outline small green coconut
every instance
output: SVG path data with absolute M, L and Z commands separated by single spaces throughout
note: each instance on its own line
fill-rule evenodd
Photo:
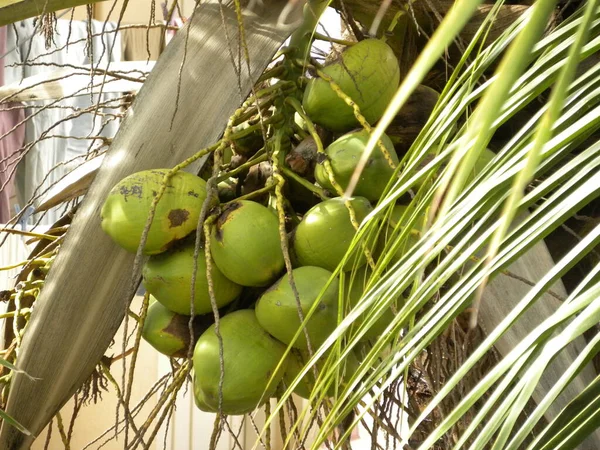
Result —
M 327 284 L 333 273 L 319 267 L 304 266 L 294 269 L 292 273 L 304 317 L 309 312 L 315 302 L 319 300 L 318 308 L 313 314 L 307 324 L 306 329 L 313 348 L 320 346 L 335 328 L 337 323 L 338 285 L 339 281 L 335 278 L 319 299 L 320 294 Z M 292 343 L 295 335 L 300 328 L 301 322 L 298 314 L 297 301 L 286 274 L 265 292 L 259 299 L 256 305 L 256 316 L 261 326 L 277 339 L 286 344 Z M 308 349 L 305 333 L 303 331 L 294 342 L 293 346 L 300 349 Z
M 293 247 L 298 263 L 303 266 L 318 266 L 333 272 L 340 263 L 348 250 L 351 242 L 355 235 L 356 231 L 350 220 L 350 215 L 342 197 L 338 197 L 321 202 L 307 212 L 294 232 Z M 363 197 L 354 197 L 349 200 L 356 213 L 356 218 L 359 224 L 372 209 L 368 200 Z M 359 267 L 366 263 L 366 257 L 362 249 L 358 249 L 355 257 L 349 259 L 343 270 L 351 270 L 354 266 Z
M 222 413 L 229 415 L 238 415 L 248 413 L 261 405 L 273 395 L 282 377 L 287 365 L 287 360 L 283 361 L 278 371 L 276 370 L 285 352 L 285 346 L 270 336 L 259 324 L 253 310 L 239 310 L 223 316 L 220 320 L 220 333 L 223 345 L 223 360 Z M 219 341 L 213 325 L 199 338 L 194 351 L 193 364 L 195 376 L 195 396 L 201 409 L 217 411 L 219 407 L 219 385 L 221 374 Z
M 211 252 L 216 265 L 226 277 L 240 285 L 257 287 L 266 286 L 280 275 L 284 267 L 284 260 L 280 242 L 278 220 L 275 214 L 268 208 L 252 201 L 241 200 L 231 203 L 224 209 L 219 217 L 211 235 Z
M 380 119 L 399 86 L 400 72 L 398 62 L 391 48 L 381 40 L 375 39 L 366 39 L 350 47 L 341 54 L 341 60 L 326 66 L 323 70 L 341 89 L 348 96 L 358 105 L 361 113 L 369 123 L 373 124 Z M 360 126 L 351 108 L 334 91 L 328 81 L 321 78 L 315 78 L 310 80 L 305 90 L 303 100 L 303 107 L 312 121 L 333 131 L 343 132 Z
M 145 227 L 153 200 L 159 191 L 167 169 L 157 169 L 135 173 L 120 181 L 110 192 L 102 208 L 101 215 L 101 227 L 119 246 L 130 252 L 135 253 L 140 245 L 142 233 Z M 157 254 L 165 251 L 176 241 L 188 235 L 196 228 L 201 208 L 206 196 L 206 182 L 193 174 L 180 171 L 171 178 L 164 194 L 157 206 L 153 222 L 150 228 L 143 251 L 147 255 Z
M 335 395 L 336 389 L 341 393 L 344 388 L 346 383 L 357 370 L 360 364 L 356 355 L 352 350 L 339 365 L 339 372 L 341 384 L 336 386 L 334 380 L 327 390 L 327 396 L 331 397 Z M 288 362 L 287 369 L 284 375 L 283 380 L 286 386 L 289 387 L 305 366 L 309 359 L 308 351 L 292 350 L 288 358 Z M 306 375 L 301 379 L 293 391 L 297 395 L 308 400 L 315 385 L 315 376 L 312 367 Z M 317 374 L 320 376 L 327 358 L 328 352 L 316 362 Z
M 368 142 L 370 135 L 366 130 L 359 130 L 344 135 L 335 141 L 325 150 L 331 164 L 335 178 L 342 188 L 346 189 Z M 380 148 L 376 145 L 363 171 L 354 191 L 354 195 L 364 197 L 373 202 L 377 202 L 394 173 L 394 169 L 389 163 Z M 315 178 L 321 186 L 335 193 L 335 191 L 330 181 L 323 164 L 318 164 L 315 168 Z M 394 164 L 397 165 L 399 161 L 392 142 L 388 136 L 384 134 L 381 139 L 382 143 Z
M 190 314 L 190 302 L 192 278 L 194 267 L 194 254 L 195 246 L 194 239 L 190 240 L 164 253 L 150 257 L 144 266 L 142 271 L 144 287 L 161 303 L 172 311 L 182 314 Z M 211 303 L 208 288 L 207 268 L 205 250 L 201 247 L 197 262 L 197 270 L 195 282 L 195 297 L 194 302 L 196 314 L 212 313 Z M 228 304 L 240 294 L 242 287 L 225 277 L 213 262 L 211 266 L 211 275 L 216 303 L 219 308 Z
M 142 331 L 142 337 L 152 346 L 161 353 L 171 357 L 186 357 L 190 342 L 189 321 L 191 317 L 174 313 L 157 301 L 152 301 L 148 308 L 147 314 Z M 212 324 L 213 320 L 212 316 L 196 316 L 193 326 L 195 339 Z
M 261 129 L 247 132 L 246 136 L 233 140 L 233 145 L 237 154 L 241 154 L 246 156 L 250 156 L 256 153 L 261 148 L 265 145 Z M 240 132 L 248 129 L 251 125 L 247 123 L 244 123 L 234 127 L 234 132 Z

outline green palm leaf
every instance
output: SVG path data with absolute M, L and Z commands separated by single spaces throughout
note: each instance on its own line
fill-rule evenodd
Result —
M 448 82 L 428 123 L 400 164 L 397 177 L 371 215 L 364 221 L 348 254 L 358 251 L 376 235 L 387 235 L 378 263 L 357 306 L 339 318 L 338 328 L 317 351 L 268 418 L 273 421 L 297 382 L 332 347 L 321 369 L 308 406 L 301 413 L 294 430 L 306 435 L 311 421 L 321 415 L 313 449 L 321 445 L 358 405 L 373 406 L 385 389 L 406 378 L 408 368 L 469 306 L 488 278 L 492 280 L 599 195 L 600 141 L 581 149 L 581 144 L 600 128 L 600 66 L 576 72 L 577 63 L 600 50 L 600 8 L 592 1 L 546 36 L 540 38 L 555 2 L 537 2 L 534 9 L 520 18 L 486 49 L 473 40 Z M 481 379 L 443 419 L 419 448 L 430 448 L 470 412 L 472 418 L 453 448 L 520 449 L 536 425 L 548 417 L 552 422 L 529 448 L 573 448 L 597 428 L 596 413 L 589 419 L 577 409 L 583 399 L 598 403 L 597 380 L 553 420 L 551 410 L 599 349 L 600 337 L 593 338 L 563 372 L 551 389 L 540 391 L 541 381 L 561 353 L 600 320 L 600 305 L 594 301 L 600 293 L 598 265 L 553 313 L 536 326 Z M 600 227 L 596 227 L 573 248 L 533 287 L 440 388 L 418 418 L 412 420 L 410 432 L 400 444 L 406 444 L 409 438 L 498 342 L 513 329 L 519 318 L 535 307 L 561 277 L 600 244 Z M 372 145 L 449 42 L 456 36 L 464 21 L 456 21 L 456 14 L 469 14 L 478 2 L 459 2 L 444 21 L 406 78 L 373 136 Z M 475 180 L 466 176 L 496 130 L 551 87 L 553 94 L 537 113 L 502 147 Z M 391 323 L 378 339 L 365 348 L 358 341 L 403 294 L 405 298 Z M 396 201 L 411 189 L 415 194 L 398 226 L 391 231 L 385 223 Z M 352 376 L 342 381 L 341 369 L 349 352 L 360 347 L 365 354 L 361 365 Z M 429 223 L 414 246 L 414 231 L 422 217 L 429 216 Z M 535 397 L 537 405 L 524 421 L 519 420 L 528 402 Z M 494 77 L 487 79 L 482 76 L 499 58 L 503 58 Z M 340 293 L 340 311 L 349 311 L 347 300 Z M 347 427 L 336 445 L 340 447 L 351 431 Z M 484 22 L 477 37 L 484 38 L 489 22 Z M 336 385 L 335 396 L 327 399 L 327 388 Z M 343 286 L 353 277 L 351 273 L 341 277 Z M 363 408 L 353 421 L 357 425 L 365 413 Z M 462 116 L 469 118 L 461 128 L 456 126 Z M 407 249 L 398 259 L 394 256 L 401 247 Z M 523 191 L 530 179 L 539 180 Z

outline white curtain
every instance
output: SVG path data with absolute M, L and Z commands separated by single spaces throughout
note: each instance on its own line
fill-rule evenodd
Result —
M 67 118 L 72 115 L 91 108 L 98 100 L 105 101 L 116 98 L 116 94 L 91 95 L 87 94 L 58 101 L 31 101 L 27 113 L 31 118 L 26 125 L 26 142 L 30 143 L 42 139 L 32 147 L 18 167 L 16 185 L 20 206 L 26 205 L 33 196 L 39 195 L 84 161 L 84 157 L 97 141 L 88 138 L 96 136 L 114 137 L 120 123 L 102 115 L 107 112 L 118 112 L 117 108 L 92 110 L 77 117 Z M 34 27 L 33 19 L 20 22 L 8 28 L 14 42 L 18 41 L 17 52 L 19 63 L 25 63 L 22 67 L 12 71 L 13 80 L 7 79 L 7 83 L 18 81 L 22 78 L 54 71 L 68 65 L 80 67 L 86 64 L 100 64 L 105 68 L 107 63 L 121 60 L 121 38 L 119 33 L 115 33 L 116 24 L 92 20 L 91 29 L 94 36 L 88 49 L 88 23 L 81 21 L 60 20 L 56 22 L 53 41 L 50 48 L 46 49 L 45 37 Z M 60 218 L 63 208 L 55 208 L 44 215 L 40 223 L 48 225 Z M 92 82 L 99 85 L 102 81 L 102 75 L 96 75 Z M 29 224 L 37 223 L 39 216 L 30 218 Z

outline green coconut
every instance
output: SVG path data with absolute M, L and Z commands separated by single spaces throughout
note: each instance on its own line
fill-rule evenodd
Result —
M 284 261 L 280 243 L 278 217 L 268 208 L 252 201 L 241 200 L 228 204 L 219 217 L 211 235 L 211 253 L 216 265 L 225 276 L 239 285 L 259 287 L 267 285 L 279 276 L 284 267 Z
M 346 189 L 368 142 L 370 135 L 365 129 L 345 134 L 330 145 L 325 150 L 332 167 L 335 178 L 342 188 Z M 394 172 L 380 148 L 377 145 L 368 160 L 354 191 L 355 195 L 364 197 L 373 202 L 378 201 Z M 315 168 L 315 178 L 319 184 L 330 191 L 335 192 L 323 164 L 318 164 Z M 384 134 L 380 140 L 396 166 L 399 161 L 394 146 L 389 137 Z
M 379 39 L 366 39 L 350 47 L 341 54 L 341 61 L 337 61 L 327 66 L 323 70 L 341 89 L 348 96 L 358 105 L 361 113 L 369 123 L 373 124 L 380 119 L 399 86 L 400 72 L 398 61 L 390 47 Z M 360 126 L 351 108 L 334 91 L 328 81 L 321 78 L 314 78 L 309 81 L 305 90 L 303 100 L 303 107 L 312 121 L 333 131 L 343 132 Z
M 119 246 L 130 252 L 135 253 L 139 246 L 153 200 L 160 190 L 167 169 L 157 169 L 135 173 L 125 178 L 112 188 L 102 208 L 101 215 L 101 227 Z M 157 254 L 165 251 L 176 241 L 188 235 L 196 228 L 201 208 L 206 196 L 206 184 L 204 180 L 189 173 L 180 171 L 172 177 L 162 198 L 158 203 L 153 221 L 148 233 L 147 239 L 143 252 L 148 255 Z
M 288 358 L 288 362 L 287 369 L 284 375 L 283 380 L 286 386 L 289 387 L 302 370 L 309 359 L 308 351 L 292 350 Z M 339 367 L 339 372 L 341 384 L 337 386 L 338 392 L 341 392 L 351 377 L 358 369 L 360 363 L 355 353 L 352 350 L 345 358 Z M 312 367 L 302 378 L 292 392 L 305 399 L 309 399 L 310 395 L 315 384 L 315 376 Z M 321 375 L 328 353 L 327 353 L 316 362 L 317 374 Z M 335 395 L 336 390 L 335 379 L 327 391 L 327 396 L 331 397 Z
M 213 413 L 217 412 L 217 410 L 210 407 L 205 400 L 204 393 L 201 388 L 199 383 L 196 381 L 196 377 L 194 375 L 193 382 L 193 386 L 194 398 L 196 407 L 202 411 L 206 412 Z
M 329 271 L 319 267 L 306 266 L 294 269 L 292 273 L 304 318 L 318 298 L 319 305 L 305 326 L 313 349 L 320 346 L 335 328 L 337 324 L 338 280 L 334 279 L 320 298 L 319 296 L 333 274 Z M 298 310 L 296 297 L 290 285 L 287 273 L 281 278 L 260 297 L 256 305 L 256 316 L 261 326 L 273 336 L 282 342 L 289 345 L 293 340 L 295 335 L 301 326 Z M 308 349 L 305 333 L 303 331 L 293 343 L 293 348 Z
M 157 301 L 151 301 L 149 305 L 145 322 L 142 331 L 142 337 L 153 347 L 161 353 L 171 357 L 186 357 L 190 343 L 190 338 L 189 323 L 190 317 L 174 313 Z M 211 315 L 195 317 L 193 325 L 195 339 L 212 324 L 213 320 Z
M 356 307 L 365 291 L 371 272 L 368 266 L 364 266 L 355 272 L 353 276 L 348 273 L 346 277 L 344 291 L 347 296 L 348 304 L 351 310 Z M 360 341 L 363 342 L 371 340 L 381 335 L 392 321 L 399 306 L 398 301 L 395 301 L 392 307 L 387 308 L 375 322 L 366 330 L 365 334 L 361 337 Z M 363 326 L 367 318 L 370 311 L 368 310 L 360 314 L 353 324 L 354 332 L 359 327 Z
M 239 310 L 221 317 L 219 330 L 223 346 L 223 363 L 222 412 L 228 415 L 244 414 L 254 410 L 274 394 L 286 368 L 287 360 L 276 370 L 285 352 L 285 346 L 270 336 L 259 324 L 253 310 Z M 199 338 L 194 351 L 193 364 L 195 376 L 195 396 L 201 407 L 215 411 L 219 410 L 219 387 L 221 374 L 219 341 L 213 325 Z
M 337 197 L 322 202 L 316 205 L 307 212 L 294 232 L 293 247 L 298 263 L 303 266 L 317 266 L 331 271 L 335 270 L 345 255 L 356 232 L 350 220 L 350 214 L 342 198 Z M 359 224 L 372 209 L 368 200 L 363 197 L 355 197 L 350 199 L 350 203 L 353 207 Z M 354 266 L 359 267 L 366 263 L 366 256 L 362 250 L 358 249 L 355 257 L 350 259 L 344 266 L 344 270 L 351 270 Z
M 194 269 L 194 257 L 195 243 L 192 239 L 164 253 L 150 257 L 142 269 L 143 284 L 147 291 L 166 307 L 180 314 L 190 314 L 190 303 L 192 276 Z M 211 303 L 208 288 L 207 269 L 206 258 L 204 248 L 201 248 L 198 255 L 194 302 L 196 314 L 212 313 Z M 225 277 L 213 262 L 211 266 L 211 275 L 216 303 L 219 308 L 228 304 L 240 294 L 242 287 Z

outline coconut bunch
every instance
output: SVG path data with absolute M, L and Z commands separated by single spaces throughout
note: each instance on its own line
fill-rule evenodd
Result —
M 194 392 L 198 408 L 230 415 L 249 413 L 292 383 L 312 354 L 329 337 L 341 319 L 360 303 L 382 250 L 406 227 L 407 207 L 399 203 L 382 223 L 381 235 L 365 239 L 358 248 L 350 247 L 360 224 L 384 194 L 398 172 L 400 159 L 420 129 L 416 121 L 402 120 L 402 111 L 393 128 L 398 134 L 383 135 L 356 183 L 352 198 L 343 197 L 369 140 L 371 128 L 381 118 L 400 82 L 399 64 L 391 48 L 381 40 L 367 39 L 351 45 L 324 67 L 312 61 L 298 61 L 294 49 L 282 52 L 284 58 L 266 72 L 249 100 L 233 115 L 221 140 L 192 158 L 208 157 L 208 170 L 198 176 L 181 170 L 191 161 L 186 161 L 173 169 L 155 169 L 132 174 L 113 187 L 102 209 L 102 227 L 115 243 L 130 252 L 140 251 L 147 256 L 143 269 L 143 284 L 150 298 L 141 336 L 158 351 L 173 358 L 193 356 Z M 378 314 L 368 327 L 362 326 L 367 312 L 355 319 L 352 329 L 361 331 L 357 341 L 367 343 L 387 329 L 402 298 Z M 308 398 L 321 362 L 295 386 L 295 394 Z M 354 373 L 360 362 L 360 351 L 352 352 L 345 358 L 341 375 Z M 438 97 L 428 90 L 419 93 L 430 113 Z M 419 229 L 414 229 L 408 244 L 396 250 L 398 259 L 418 239 Z M 421 128 L 430 114 L 422 113 Z

